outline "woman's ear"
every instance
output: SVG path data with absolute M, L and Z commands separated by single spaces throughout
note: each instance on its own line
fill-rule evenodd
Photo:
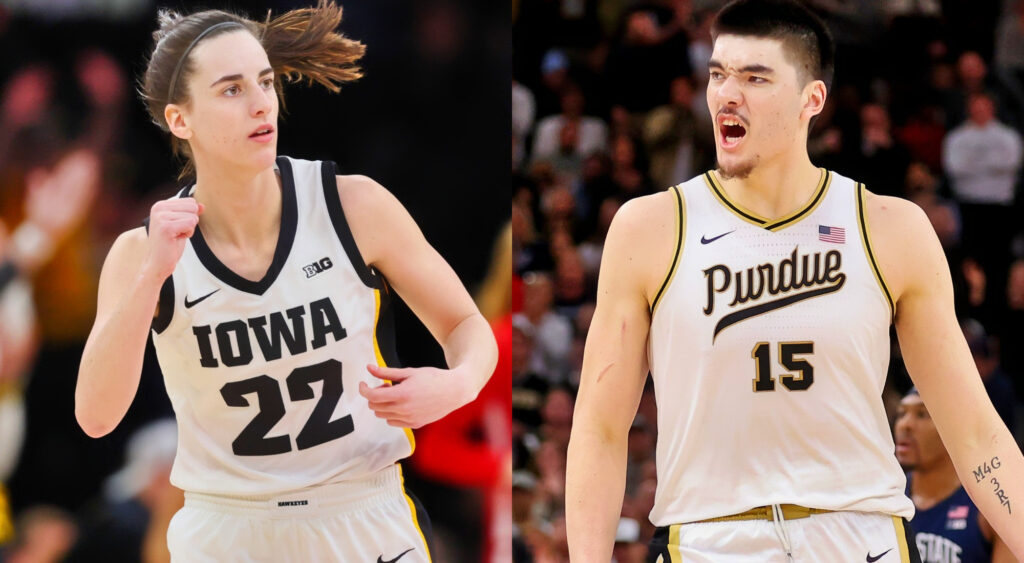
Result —
M 166 104 L 164 114 L 165 120 L 171 133 L 175 136 L 181 139 L 186 140 L 191 138 L 192 134 L 182 107 L 177 104 Z

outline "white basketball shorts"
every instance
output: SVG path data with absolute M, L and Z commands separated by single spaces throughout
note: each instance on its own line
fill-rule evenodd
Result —
M 417 501 L 404 490 L 400 469 L 397 465 L 364 479 L 318 486 L 272 497 L 233 497 L 186 492 L 184 507 L 175 514 L 168 529 L 168 544 L 173 563 L 325 562 L 329 561 L 395 563 L 422 563 L 431 561 L 427 539 L 430 534 L 429 521 Z
M 901 518 L 877 513 L 838 511 L 778 522 L 771 520 L 751 520 L 723 522 L 692 523 L 659 528 L 651 542 L 649 559 L 650 563 L 817 563 L 822 562 L 921 563 L 907 523 Z

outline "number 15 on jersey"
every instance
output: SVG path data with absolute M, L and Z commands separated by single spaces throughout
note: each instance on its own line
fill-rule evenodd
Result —
M 805 359 L 796 356 L 814 353 L 814 342 L 778 342 L 778 361 L 789 372 L 779 376 L 782 383 L 789 391 L 805 391 L 814 383 L 814 367 Z M 770 342 L 758 342 L 753 349 L 751 355 L 755 364 L 755 376 L 753 382 L 753 392 L 775 391 L 775 378 L 771 375 L 772 366 L 770 358 Z

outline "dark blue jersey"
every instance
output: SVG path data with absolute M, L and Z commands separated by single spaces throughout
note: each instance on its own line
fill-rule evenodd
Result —
M 922 563 L 990 563 L 992 546 L 983 536 L 978 522 L 979 512 L 962 486 L 951 495 L 928 510 L 917 509 L 916 513 L 911 522 Z M 907 494 L 910 495 L 912 473 L 907 474 Z

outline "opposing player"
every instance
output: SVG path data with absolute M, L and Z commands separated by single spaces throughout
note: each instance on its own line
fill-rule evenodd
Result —
M 1016 561 L 1006 545 L 991 527 L 968 496 L 956 473 L 952 462 L 938 434 L 936 428 L 915 387 L 901 401 L 895 426 L 896 456 L 902 466 L 908 470 L 907 492 L 917 509 L 912 522 L 915 542 L 924 563 L 1012 563 Z
M 664 192 L 632 201 L 620 210 L 607 237 L 599 282 L 597 308 L 588 338 L 569 451 L 566 508 L 570 550 L 573 561 L 608 561 L 623 495 L 627 436 L 649 366 L 658 397 L 657 492 L 651 519 L 658 528 L 651 558 L 663 561 L 907 561 L 917 557 L 905 523 L 913 514 L 880 397 L 889 356 L 889 325 L 895 321 L 903 356 L 966 488 L 991 525 L 1020 559 L 1024 556 L 1024 459 L 988 399 L 954 315 L 950 274 L 937 238 L 923 212 L 908 201 L 872 195 L 863 185 L 812 165 L 807 152 L 808 123 L 823 109 L 832 75 L 833 44 L 825 25 L 798 2 L 780 0 L 748 0 L 729 4 L 716 16 L 707 101 L 716 125 L 717 169 Z
M 363 45 L 336 33 L 342 9 L 322 0 L 316 8 L 292 11 L 260 23 L 217 10 L 183 16 L 163 12 L 142 86 L 147 108 L 194 170 L 196 181 L 172 198 L 153 205 L 148 226 L 123 233 L 111 248 L 101 275 L 97 318 L 83 354 L 76 393 L 76 419 L 90 436 L 103 436 L 119 423 L 137 390 L 147 334 L 151 331 L 178 423 L 180 444 L 170 480 L 186 492 L 185 506 L 171 521 L 167 540 L 173 559 L 187 561 L 430 561 L 423 519 L 404 487 L 396 461 L 412 453 L 412 429 L 436 419 L 473 399 L 493 370 L 497 351 L 491 331 L 453 271 L 428 243 L 397 199 L 366 177 L 336 175 L 334 165 L 276 156 L 277 124 L 281 81 L 305 79 L 332 88 L 358 77 Z M 393 291 L 400 294 L 444 348 L 450 369 L 386 367 L 395 360 L 388 306 Z

